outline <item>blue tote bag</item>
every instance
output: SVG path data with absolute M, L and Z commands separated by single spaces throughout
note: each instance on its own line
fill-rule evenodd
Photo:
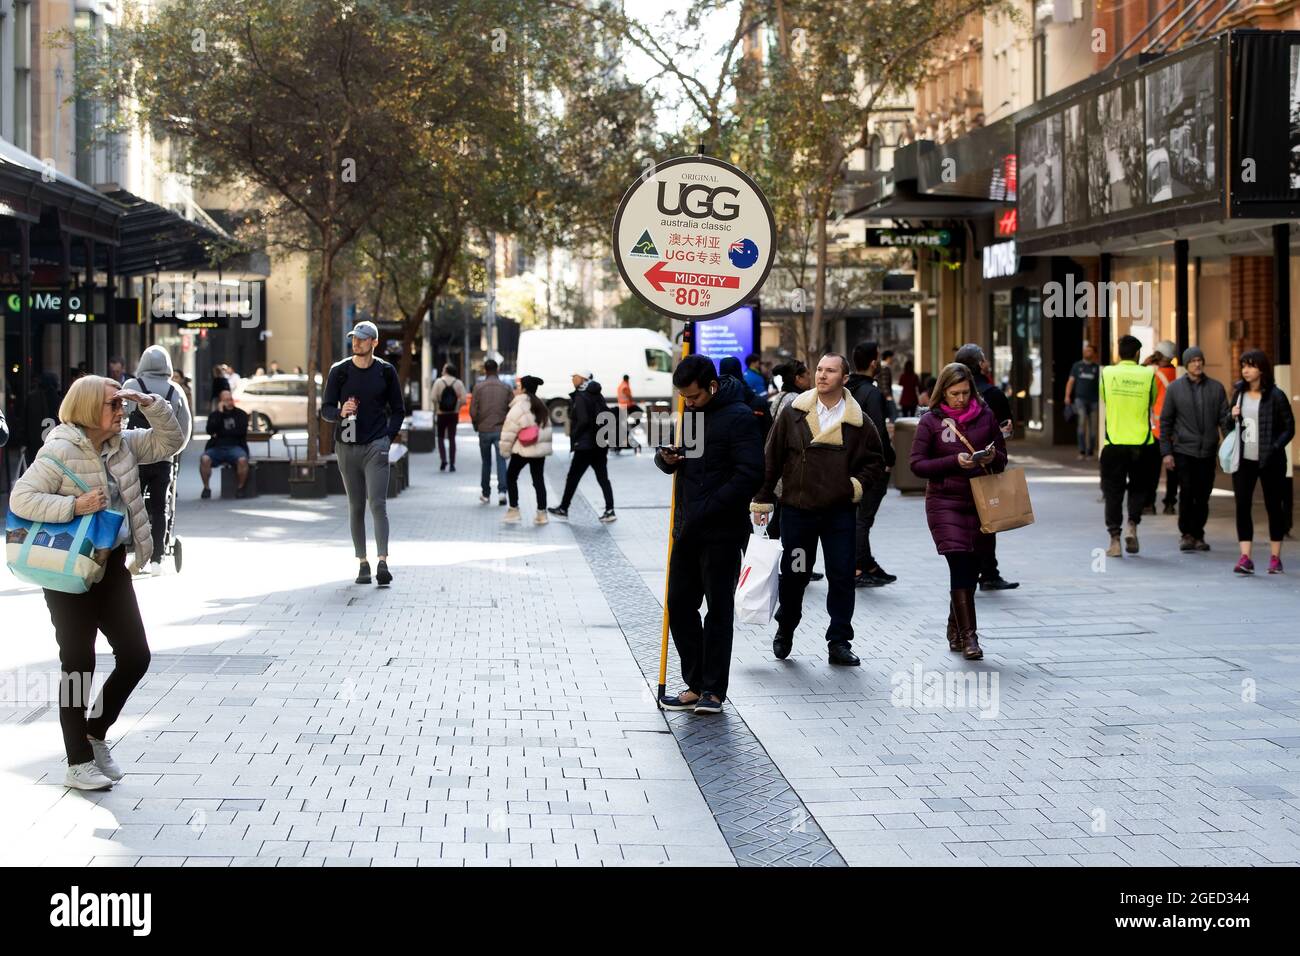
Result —
M 122 512 L 105 510 L 77 517 L 71 521 L 60 523 L 36 522 L 18 517 L 10 509 L 6 521 L 6 564 L 16 577 L 24 582 L 60 592 L 78 594 L 86 592 L 103 578 L 107 560 L 117 541 L 125 516 Z M 91 489 L 57 459 L 50 457 L 84 493 Z

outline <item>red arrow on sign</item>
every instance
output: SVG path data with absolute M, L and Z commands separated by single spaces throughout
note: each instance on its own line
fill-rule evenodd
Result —
M 658 261 L 645 272 L 644 276 L 657 291 L 664 292 L 664 285 L 673 284 L 679 285 L 702 286 L 712 288 L 740 288 L 739 277 L 708 274 L 680 270 L 670 267 L 664 261 Z

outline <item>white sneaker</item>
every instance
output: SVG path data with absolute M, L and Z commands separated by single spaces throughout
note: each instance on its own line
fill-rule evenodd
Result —
M 94 761 L 89 761 L 67 767 L 64 783 L 67 788 L 91 791 L 107 790 L 112 788 L 114 782 L 102 772 L 96 765 Z
M 547 513 L 544 511 L 540 511 L 535 515 L 534 524 L 539 526 L 548 524 L 549 520 Z
M 162 560 L 152 560 L 149 564 L 150 573 L 155 576 L 161 576 L 163 572 Z
M 480 494 L 479 499 L 480 504 L 487 504 L 490 500 L 488 496 Z
M 110 747 L 107 741 L 96 739 L 88 735 L 87 739 L 91 743 L 94 754 L 94 764 L 106 777 L 115 782 L 121 780 L 124 774 L 111 755 Z
M 503 521 L 506 523 L 518 523 L 521 519 L 520 510 L 517 508 L 508 508 L 504 516 Z

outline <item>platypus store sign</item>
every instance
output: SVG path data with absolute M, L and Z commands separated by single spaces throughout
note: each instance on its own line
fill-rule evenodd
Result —
M 769 273 L 775 254 L 776 231 L 773 213 L 762 191 L 744 172 L 723 161 L 702 155 L 670 159 L 647 170 L 626 192 L 615 215 L 613 226 L 614 259 L 626 285 L 639 299 L 658 312 L 682 320 L 703 320 L 726 315 L 756 295 Z

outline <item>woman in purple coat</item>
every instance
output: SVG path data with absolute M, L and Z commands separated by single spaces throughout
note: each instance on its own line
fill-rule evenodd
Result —
M 1005 443 L 995 415 L 975 392 L 972 376 L 967 366 L 953 362 L 942 369 L 932 393 L 932 405 L 919 419 L 909 461 L 913 474 L 927 479 L 926 518 L 938 552 L 946 557 L 950 572 L 950 610 L 947 628 L 948 647 L 970 661 L 984 658 L 976 630 L 975 592 L 980 562 L 975 546 L 980 524 L 970 484 L 971 478 L 1004 470 L 1007 459 Z M 977 461 L 971 448 L 981 455 Z

